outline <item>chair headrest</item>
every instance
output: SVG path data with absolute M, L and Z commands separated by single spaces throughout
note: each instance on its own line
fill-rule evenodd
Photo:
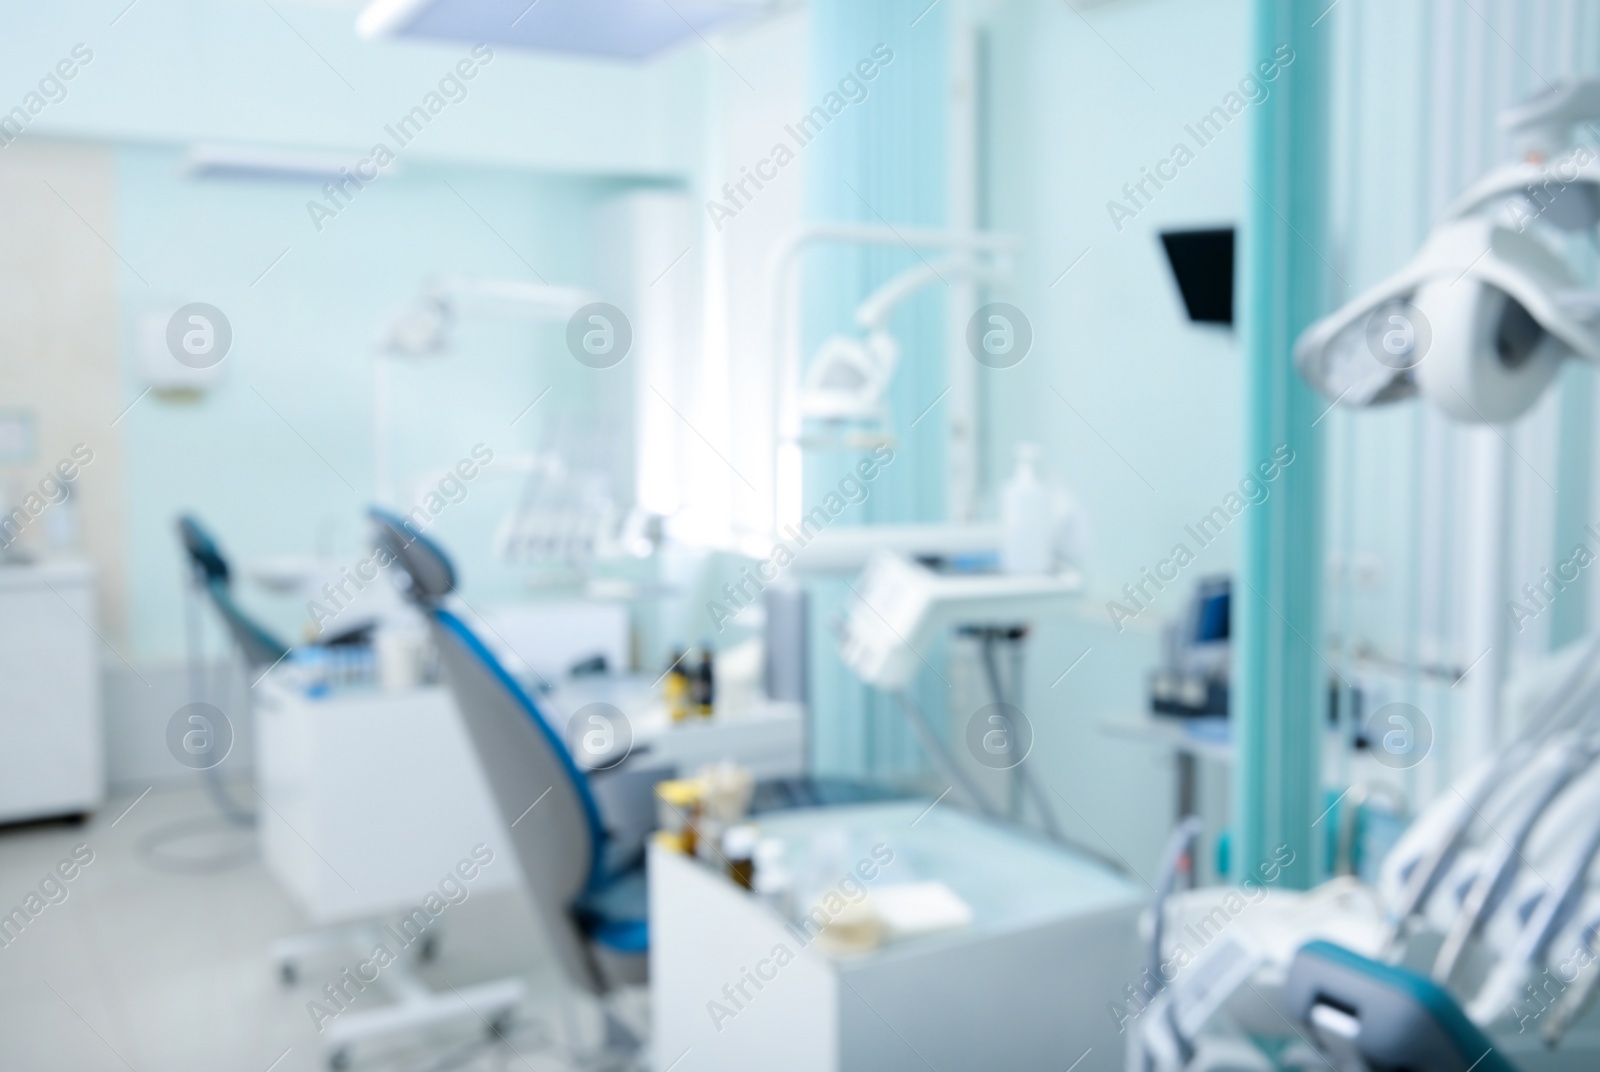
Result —
M 407 598 L 423 606 L 432 606 L 455 588 L 455 571 L 449 558 L 438 545 L 423 535 L 406 519 L 385 509 L 374 507 L 369 512 L 375 531 L 375 544 L 389 553 L 407 582 L 402 585 Z
M 192 567 L 209 583 L 220 581 L 226 584 L 230 579 L 229 567 L 215 541 L 203 526 L 191 515 L 181 515 L 177 522 L 179 537 Z
M 1515 1067 L 1501 1055 L 1450 994 L 1432 980 L 1400 966 L 1376 961 L 1322 939 L 1303 945 L 1296 954 L 1284 986 L 1283 1001 L 1288 1018 L 1316 1029 L 1319 1005 L 1339 1022 L 1339 1032 L 1348 1035 L 1350 1045 L 1367 1064 L 1376 1068 L 1411 1069 L 1424 1072 L 1515 1072 Z

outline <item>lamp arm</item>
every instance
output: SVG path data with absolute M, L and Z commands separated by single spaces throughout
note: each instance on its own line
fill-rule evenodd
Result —
M 885 331 L 894 309 L 924 287 L 936 281 L 947 284 L 958 279 L 994 279 L 1006 274 L 1002 266 L 978 261 L 968 253 L 955 253 L 932 262 L 923 261 L 892 277 L 865 299 L 855 311 L 855 321 L 865 332 Z
M 1501 114 L 1501 126 L 1513 139 L 1519 151 L 1531 156 L 1553 156 L 1571 144 L 1572 128 L 1580 123 L 1600 120 L 1600 79 L 1588 78 L 1562 82 L 1504 110 Z
M 1555 197 L 1574 187 L 1587 188 L 1588 197 L 1600 199 L 1600 153 L 1587 146 L 1579 146 L 1551 159 L 1520 161 L 1499 166 L 1472 184 L 1445 209 L 1441 220 L 1458 219 L 1475 214 L 1496 203 L 1518 195 L 1525 197 L 1530 205 L 1529 214 L 1540 217 Z M 1560 217 L 1555 215 L 1551 221 L 1562 226 Z

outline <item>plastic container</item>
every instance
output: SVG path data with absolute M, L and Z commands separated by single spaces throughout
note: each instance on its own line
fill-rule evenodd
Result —
M 1001 507 L 1002 535 L 1000 562 L 1003 572 L 1013 574 L 1039 574 L 1049 572 L 1052 565 L 1052 497 L 1037 473 L 1038 447 L 1030 443 L 1020 443 L 1016 449 L 1016 467 L 1003 488 Z
M 780 839 L 769 837 L 758 841 L 755 847 L 753 859 L 754 863 L 753 892 L 781 916 L 787 918 L 791 916 L 794 880 L 787 867 L 787 844 Z

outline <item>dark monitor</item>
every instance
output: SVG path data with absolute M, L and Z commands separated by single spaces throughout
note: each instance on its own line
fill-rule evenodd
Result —
M 1231 578 L 1218 578 L 1200 582 L 1195 599 L 1196 614 L 1194 642 L 1201 644 L 1228 641 L 1231 636 Z
M 1201 602 L 1195 640 L 1200 643 L 1213 643 L 1230 639 L 1231 631 L 1230 614 L 1231 594 L 1225 590 L 1205 596 Z
M 1160 237 L 1191 321 L 1229 325 L 1233 324 L 1235 228 L 1220 228 L 1162 232 Z

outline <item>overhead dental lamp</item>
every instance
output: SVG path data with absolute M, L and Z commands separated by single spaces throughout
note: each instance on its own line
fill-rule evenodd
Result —
M 1466 422 L 1495 423 L 1516 419 L 1537 401 L 1566 357 L 1600 362 L 1600 291 L 1582 286 L 1552 242 L 1565 233 L 1588 233 L 1593 239 L 1600 220 L 1600 151 L 1571 141 L 1572 128 L 1581 121 L 1600 119 L 1600 80 L 1564 84 L 1506 111 L 1502 122 L 1527 158 L 1495 170 L 1466 191 L 1449 209 L 1409 264 L 1350 303 L 1307 328 L 1294 347 L 1297 367 L 1311 384 L 1336 403 L 1360 408 L 1420 395 L 1452 417 Z
M 896 307 L 931 283 L 970 279 L 986 282 L 1005 276 L 1009 264 L 1002 260 L 981 260 L 965 252 L 914 266 L 888 280 L 856 308 L 854 319 L 863 337 L 836 334 L 825 339 L 805 374 L 800 395 L 801 416 L 810 420 L 880 422 L 887 419 L 883 399 L 897 367 L 900 347 L 887 326 Z
M 887 330 L 877 329 L 861 339 L 835 334 L 824 341 L 807 372 L 801 398 L 802 415 L 809 419 L 877 421 L 884 417 L 882 401 L 898 362 L 899 345 Z
M 375 501 L 395 507 L 397 488 L 392 470 L 391 386 L 392 364 L 408 359 L 436 359 L 450 353 L 455 325 L 462 319 L 472 317 L 542 321 L 563 321 L 597 298 L 592 292 L 574 286 L 557 286 L 525 280 L 462 276 L 441 276 L 428 281 L 419 293 L 383 324 L 376 339 L 373 388 L 372 441 Z
M 411 357 L 436 356 L 447 352 L 453 326 L 462 315 L 542 321 L 566 319 L 595 297 L 589 292 L 578 287 L 560 286 L 517 280 L 451 276 L 430 280 L 421 293 L 386 324 L 378 342 L 381 353 Z

